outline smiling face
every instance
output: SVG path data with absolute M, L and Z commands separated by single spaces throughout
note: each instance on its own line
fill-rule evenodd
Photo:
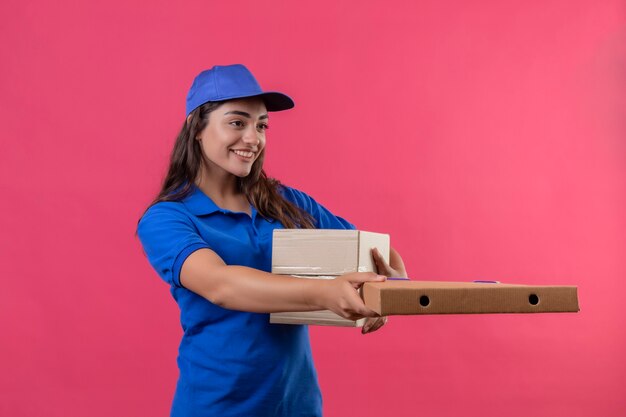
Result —
M 204 168 L 209 176 L 222 176 L 226 174 L 231 174 L 241 178 L 249 175 L 253 164 L 265 146 L 265 132 L 268 126 L 268 115 L 265 105 L 261 99 L 256 98 L 229 100 L 210 113 L 207 125 L 195 139 L 200 140 L 204 158 Z

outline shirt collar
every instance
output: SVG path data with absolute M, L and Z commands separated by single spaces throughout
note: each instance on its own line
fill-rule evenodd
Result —
M 197 216 L 202 215 L 207 215 L 213 213 L 217 211 L 222 211 L 211 199 L 194 184 L 192 187 L 192 192 L 186 197 L 182 201 L 182 202 L 190 212 Z
M 208 215 L 217 212 L 227 213 L 229 211 L 219 207 L 201 190 L 194 184 L 192 186 L 192 190 L 190 194 L 181 201 L 191 213 L 197 216 Z M 252 216 L 253 220 L 256 217 L 257 211 L 255 207 L 251 205 Z M 268 222 L 273 223 L 275 219 L 266 219 Z

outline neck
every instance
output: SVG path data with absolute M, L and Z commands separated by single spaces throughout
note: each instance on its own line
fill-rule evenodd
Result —
M 230 198 L 238 194 L 237 187 L 237 177 L 227 172 L 219 170 L 212 170 L 205 166 L 201 170 L 195 183 L 205 194 L 215 200 L 222 200 Z

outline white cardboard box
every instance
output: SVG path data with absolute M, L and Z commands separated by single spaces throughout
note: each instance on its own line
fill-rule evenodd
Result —
M 388 262 L 389 257 L 390 243 L 389 235 L 355 230 L 309 229 L 276 229 L 273 234 L 272 273 L 290 275 L 336 276 L 354 272 L 375 272 L 376 270 L 370 250 L 376 246 Z
M 272 267 L 272 273 L 297 276 L 301 278 L 320 279 L 333 279 L 341 275 L 353 272 L 377 272 L 370 250 L 376 246 L 387 262 L 389 261 L 390 240 L 389 235 L 355 230 L 309 229 L 276 229 L 273 236 Z M 270 323 L 293 324 L 306 324 L 351 327 L 362 327 L 365 319 L 355 320 L 344 319 L 330 310 L 307 312 L 283 312 L 270 314 Z

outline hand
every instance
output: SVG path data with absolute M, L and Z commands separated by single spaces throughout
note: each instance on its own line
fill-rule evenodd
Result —
M 365 322 L 361 332 L 364 334 L 370 333 L 375 331 L 381 328 L 381 327 L 387 323 L 387 316 L 381 316 L 383 317 L 369 318 L 369 317 L 365 319 Z
M 321 280 L 320 284 L 324 285 L 321 295 L 321 302 L 324 307 L 334 312 L 344 318 L 352 320 L 357 320 L 364 317 L 376 318 L 380 317 L 376 312 L 366 307 L 363 301 L 357 291 L 365 282 L 381 282 L 386 280 L 385 276 L 376 274 L 372 272 L 358 272 L 343 275 L 331 280 Z
M 390 264 L 387 264 L 381 253 L 379 252 L 377 248 L 372 248 L 371 252 L 378 274 L 384 275 L 388 277 L 393 277 L 408 278 L 406 270 L 403 262 L 398 253 L 394 250 L 390 248 Z

